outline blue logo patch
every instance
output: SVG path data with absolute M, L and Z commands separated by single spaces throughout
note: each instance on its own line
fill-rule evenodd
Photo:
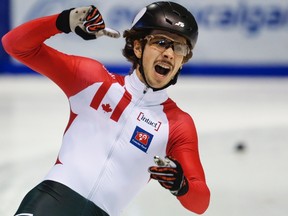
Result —
M 154 136 L 141 128 L 137 126 L 136 127 L 130 141 L 131 145 L 132 144 L 141 150 L 146 153 L 149 147 L 153 137 Z

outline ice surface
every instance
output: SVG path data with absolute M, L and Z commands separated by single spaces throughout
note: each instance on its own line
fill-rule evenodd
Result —
M 211 190 L 211 204 L 204 216 L 288 216 L 288 210 L 288 107 L 288 78 L 246 78 L 180 77 L 178 84 L 169 88 L 169 93 L 181 108 L 192 115 L 199 133 L 199 148 L 208 183 Z M 69 110 L 67 100 L 61 90 L 49 80 L 36 76 L 28 77 L 15 76 L 13 77 L 0 77 L 0 212 L 0 216 L 12 216 L 26 192 L 38 183 L 55 162 L 68 117 Z M 122 216 L 145 216 L 149 215 L 182 216 L 193 215 L 182 207 L 179 202 L 156 182 L 151 182 L 124 212 Z M 237 150 L 239 143 L 244 147 L 242 151 Z

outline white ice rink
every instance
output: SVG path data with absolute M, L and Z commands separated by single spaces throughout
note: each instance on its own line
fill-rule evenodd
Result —
M 211 204 L 204 216 L 288 216 L 288 78 L 226 78 L 182 77 L 177 84 L 169 90 L 172 98 L 177 102 L 180 107 L 192 115 L 198 129 L 200 152 L 208 183 L 211 190 Z M 56 158 L 68 117 L 68 103 L 64 95 L 57 86 L 47 79 L 36 76 L 28 77 L 15 76 L 11 77 L 0 77 L 0 216 L 12 216 L 26 192 L 39 182 L 53 164 Z M 135 199 L 122 216 L 185 216 L 194 215 L 183 208 L 178 201 L 157 183 L 153 182 Z M 239 144 L 245 145 L 243 151 L 236 151 Z

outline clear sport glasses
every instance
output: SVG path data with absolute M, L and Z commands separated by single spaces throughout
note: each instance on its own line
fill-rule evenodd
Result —
M 171 47 L 173 50 L 175 54 L 180 55 L 185 57 L 188 53 L 189 55 L 190 50 L 189 46 L 186 44 L 181 43 L 176 41 L 171 40 L 161 35 L 149 35 L 144 38 L 146 39 L 148 44 L 154 47 L 160 51 L 160 52 L 164 52 L 167 49 Z

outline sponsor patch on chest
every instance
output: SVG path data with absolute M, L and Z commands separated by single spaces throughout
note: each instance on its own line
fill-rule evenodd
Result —
M 154 121 L 147 117 L 145 115 L 143 112 L 140 112 L 137 118 L 138 121 L 140 121 L 144 122 L 154 128 L 155 131 L 158 131 L 162 123 L 159 121 Z
M 148 149 L 153 138 L 153 135 L 141 128 L 137 126 L 136 127 L 132 136 L 130 140 L 130 143 L 134 145 L 134 146 L 138 148 L 142 151 L 146 153 Z

